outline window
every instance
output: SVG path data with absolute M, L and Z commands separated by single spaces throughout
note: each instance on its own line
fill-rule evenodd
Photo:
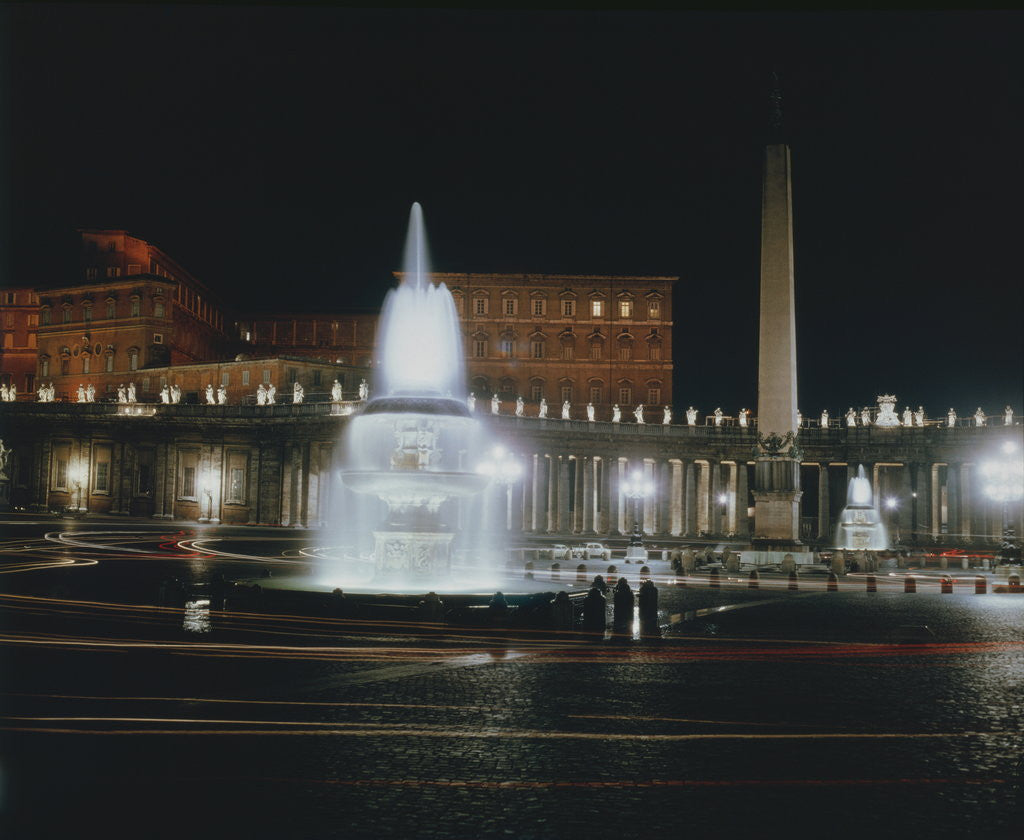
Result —
M 544 357 L 544 341 L 539 339 L 531 340 L 531 358 L 540 359 Z
M 63 491 L 67 491 L 68 487 L 68 473 L 70 448 L 65 446 L 55 450 L 54 456 L 54 466 L 53 489 Z
M 487 354 L 487 339 L 475 339 L 473 343 L 473 356 L 476 358 L 484 358 Z
M 650 360 L 661 360 L 661 344 L 656 342 L 649 344 L 649 356 Z
M 500 343 L 500 349 L 502 357 L 507 358 L 512 358 L 514 355 L 514 340 L 507 338 L 503 338 Z
M 649 318 L 654 319 L 660 318 L 660 301 L 656 300 L 651 300 L 649 303 Z
M 5 326 L 9 328 L 14 328 L 14 312 L 9 312 L 5 314 Z
M 298 381 L 298 373 L 297 369 L 293 368 L 288 368 L 286 371 L 286 379 L 289 384 L 294 384 Z
M 197 450 L 181 450 L 179 454 L 179 466 L 180 470 L 179 477 L 179 498 L 195 500 L 197 496 L 197 471 L 199 463 L 199 454 Z
M 539 403 L 543 396 L 543 384 L 536 383 L 531 385 L 531 401 Z
M 163 344 L 163 334 L 159 333 L 153 333 L 153 344 Z
M 91 322 L 92 318 L 92 305 L 85 305 L 83 308 L 83 320 L 86 322 Z
M 621 318 L 632 318 L 633 314 L 633 301 L 629 300 L 622 300 L 619 305 Z
M 112 319 L 116 317 L 116 301 L 106 301 L 106 319 Z
M 112 253 L 116 251 L 116 242 L 112 240 L 112 241 L 108 242 L 108 246 L 107 250 Z
M 195 498 L 195 466 L 184 466 L 182 474 L 182 497 L 189 498 Z
M 647 394 L 647 403 L 650 405 L 659 405 L 661 402 L 661 388 L 656 386 L 649 386 Z
M 16 305 L 16 293 L 12 292 L 4 293 L 4 301 L 5 305 Z
M 40 377 L 45 378 L 49 376 L 49 359 L 44 359 L 40 361 Z
M 561 356 L 562 360 L 573 360 L 575 357 L 575 348 L 573 343 L 563 343 L 561 346 Z
M 250 371 L 244 370 L 241 375 L 241 381 L 243 386 L 248 386 L 250 383 Z
M 314 370 L 312 376 L 312 384 L 315 386 L 322 386 L 322 371 L 318 370 Z
M 140 299 L 136 297 L 131 300 L 130 313 L 130 317 L 139 317 L 141 312 L 141 303 Z
M 593 360 L 601 360 L 603 355 L 603 344 L 599 341 L 592 341 L 590 345 L 590 358 Z
M 474 315 L 481 316 L 486 315 L 488 311 L 488 299 L 484 297 L 478 297 L 474 299 Z
M 71 317 L 72 313 L 70 307 L 63 308 L 63 323 L 71 323 Z
M 225 388 L 229 386 L 230 382 L 230 372 L 221 372 L 221 385 Z
M 537 298 L 532 301 L 532 312 L 534 316 L 543 316 L 546 312 L 546 300 L 542 298 Z
M 247 497 L 246 490 L 246 479 L 248 463 L 248 455 L 243 452 L 234 452 L 228 454 L 227 472 L 226 503 L 231 504 L 246 504 Z
M 506 316 L 513 316 L 517 315 L 518 307 L 518 300 L 514 298 L 505 298 L 503 302 L 503 311 Z
M 109 353 L 106 357 L 106 363 L 105 368 L 106 372 L 112 372 L 114 369 L 114 353 Z
M 572 385 L 562 385 L 560 388 L 560 397 L 562 402 L 572 402 Z
M 148 463 L 139 463 L 137 474 L 137 478 L 136 491 L 138 495 L 150 495 L 152 492 L 152 466 Z
M 83 355 L 82 360 L 82 364 L 83 368 L 82 371 L 84 375 L 90 373 L 91 356 L 87 355 Z
M 138 351 L 133 349 L 129 351 L 129 369 L 133 371 L 138 370 Z
M 127 273 L 130 275 L 136 275 L 141 273 L 141 265 L 137 264 L 128 264 L 127 269 Z
M 110 481 L 111 451 L 110 447 L 104 446 L 97 446 L 94 450 L 94 458 L 93 491 L 99 493 L 110 493 Z
M 154 316 L 160 318 L 165 317 L 165 305 L 163 301 L 156 301 L 154 304 Z
M 271 384 L 271 372 L 268 368 L 262 371 L 262 381 L 265 386 Z
M 48 307 L 41 310 L 41 325 L 51 325 L 51 311 Z
M 85 276 L 88 281 L 93 281 L 97 279 L 98 275 L 98 271 L 97 267 L 87 267 L 85 270 Z
M 61 375 L 65 376 L 69 375 L 69 359 L 63 358 L 60 363 L 61 371 Z
M 5 333 L 3 337 L 3 347 L 6 349 L 13 349 L 14 345 L 14 337 L 13 333 Z
M 150 390 L 150 378 L 145 376 L 142 380 L 142 391 L 148 393 Z
M 39 317 L 38 313 L 33 313 L 28 315 L 28 326 L 39 326 Z
M 632 405 L 632 390 L 630 386 L 619 386 L 619 396 L 618 403 L 621 405 Z
M 604 301 L 600 300 L 593 300 L 591 303 L 591 311 L 592 317 L 604 317 Z
M 562 300 L 562 313 L 563 317 L 573 317 L 575 314 L 575 301 L 571 299 Z
M 121 272 L 120 267 L 108 267 L 106 270 L 106 278 L 116 278 L 120 276 Z
M 628 343 L 620 343 L 619 348 L 619 361 L 630 361 L 632 357 L 632 346 Z
M 601 400 L 602 390 L 601 386 L 597 385 L 591 385 L 589 391 L 589 402 L 595 405 L 600 404 Z

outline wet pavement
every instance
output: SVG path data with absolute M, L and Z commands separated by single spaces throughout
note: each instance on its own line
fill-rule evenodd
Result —
M 171 573 L 204 582 L 217 570 L 231 577 L 259 574 L 261 562 L 208 557 L 176 547 L 190 533 L 170 525 L 44 522 L 5 526 L 0 565 L 3 836 L 208 837 L 529 837 L 748 836 L 1019 837 L 1024 811 L 1016 762 L 1024 752 L 1024 596 L 957 593 L 807 589 L 659 587 L 665 638 L 659 642 L 597 640 L 574 633 L 511 633 L 495 638 L 461 628 L 416 630 L 344 619 L 213 611 L 197 600 L 188 610 L 154 607 L 157 584 Z M 288 558 L 298 541 L 315 542 L 316 534 L 235 528 L 256 556 Z M 102 531 L 102 550 L 40 539 L 63 530 Z M 897 629 L 927 625 L 931 642 L 895 643 Z

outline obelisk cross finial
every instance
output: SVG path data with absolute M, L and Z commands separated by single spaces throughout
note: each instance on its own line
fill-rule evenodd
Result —
M 777 70 L 773 69 L 772 74 L 772 88 L 769 99 L 770 110 L 769 113 L 769 128 L 773 139 L 780 138 L 782 131 L 782 124 L 783 120 L 782 109 L 782 95 L 779 77 Z

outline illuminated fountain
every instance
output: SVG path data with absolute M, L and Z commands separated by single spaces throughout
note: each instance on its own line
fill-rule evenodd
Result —
M 886 529 L 874 504 L 871 482 L 866 476 L 863 466 L 859 464 L 857 474 L 849 482 L 846 505 L 841 512 L 837 525 L 835 547 L 839 549 L 856 550 L 884 550 L 889 547 Z
M 475 502 L 491 480 L 474 468 L 485 446 L 482 431 L 467 409 L 459 320 L 451 294 L 443 284 L 436 286 L 430 281 L 420 205 L 412 205 L 401 286 L 387 295 L 380 320 L 374 386 L 375 394 L 351 422 L 346 433 L 345 463 L 341 475 L 343 484 L 357 494 L 382 500 L 388 511 L 373 529 L 371 585 L 382 588 L 451 589 L 486 582 L 489 577 L 479 550 L 462 568 L 453 569 L 458 504 Z M 365 531 L 365 520 L 355 524 Z

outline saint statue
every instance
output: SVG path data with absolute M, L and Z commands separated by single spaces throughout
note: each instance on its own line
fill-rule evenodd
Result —
M 79 384 L 77 388 L 77 402 L 82 403 L 86 402 L 86 397 L 84 385 Z
M 499 414 L 500 405 L 500 401 L 498 396 L 495 392 L 492 397 L 491 402 L 491 412 L 493 416 Z
M 974 415 L 975 425 L 977 427 L 981 427 L 985 426 L 986 417 L 981 407 L 978 407 Z
M 824 429 L 824 428 L 828 428 L 829 422 L 829 413 L 827 409 L 826 409 L 821 412 L 820 421 L 820 427 Z
M 365 379 L 362 379 L 359 388 L 358 393 L 360 401 L 366 401 L 368 397 L 369 390 L 368 385 Z
M 267 399 L 267 393 L 266 389 L 262 383 L 260 383 L 257 388 L 256 395 L 257 405 L 266 405 Z
M 923 427 L 924 425 L 925 415 L 924 411 L 923 406 L 919 406 L 918 410 L 914 414 L 914 422 L 917 427 Z
M 170 404 L 170 391 L 168 386 L 164 385 L 160 391 L 160 398 L 162 404 Z
M 1013 410 L 1011 406 L 1007 405 L 1004 411 L 1004 426 L 1013 426 Z
M 861 416 L 861 424 L 864 426 L 871 426 L 871 419 L 870 410 L 866 407 L 861 410 L 860 418 Z
M 666 405 L 664 409 L 662 425 L 670 425 L 672 420 L 672 412 L 671 407 Z
M 3 401 L 9 401 L 9 393 L 8 388 L 6 384 L 0 384 L 0 398 Z
M 570 402 L 567 400 L 563 402 L 561 410 L 561 420 L 570 420 L 570 415 L 571 407 Z
M 905 427 L 909 427 L 913 425 L 913 418 L 912 413 L 908 405 L 904 410 L 902 414 L 902 425 Z
M 714 425 L 717 427 L 722 425 L 723 419 L 723 413 L 720 407 L 717 407 L 714 412 Z
M 744 428 L 748 427 L 748 421 L 749 411 L 742 407 L 738 415 L 738 420 L 740 427 Z
M 515 414 L 516 417 L 522 417 L 524 412 L 524 401 L 521 395 L 516 397 Z
M 586 409 L 587 418 L 588 422 L 595 422 L 595 408 L 592 403 L 588 403 Z
M 137 400 L 136 397 L 136 387 L 134 382 L 130 382 L 127 387 L 127 401 L 131 404 L 135 404 Z
M 227 402 L 227 391 L 226 386 L 222 385 L 218 387 L 217 395 L 217 399 L 218 405 L 225 405 Z
M 645 424 L 644 417 L 644 405 L 642 404 L 638 404 L 634 411 L 634 415 L 636 423 L 641 424 Z
M 341 402 L 343 396 L 342 387 L 337 377 L 332 384 L 331 394 L 333 402 Z
M 796 423 L 797 429 L 801 428 L 803 420 L 801 411 L 798 408 L 797 413 Z
M 87 402 L 91 403 L 95 402 L 95 387 L 92 383 L 88 383 L 86 390 L 86 394 Z M 14 387 L 12 384 L 11 389 L 11 398 L 14 399 Z
M 697 413 L 696 409 L 691 405 L 685 412 L 688 426 L 696 426 Z
M 173 404 L 179 404 L 181 399 L 181 389 L 178 384 L 174 384 L 171 388 L 171 399 Z
M 293 385 L 293 404 L 302 404 L 304 399 L 304 390 L 302 385 L 297 380 Z
M 276 386 L 271 383 L 267 388 L 267 395 L 266 399 L 267 405 L 271 405 L 275 404 L 276 400 Z
M 119 404 L 127 404 L 127 392 L 125 386 L 122 384 L 117 387 L 117 400 Z
M 548 405 L 545 398 L 542 397 L 539 404 L 539 411 L 538 416 L 541 420 L 547 418 L 548 409 Z
M 947 427 L 951 428 L 955 427 L 957 418 L 956 411 L 952 408 L 950 408 L 947 417 Z
M 207 405 L 215 405 L 216 401 L 212 384 L 207 384 L 205 391 L 205 397 Z
M 467 397 L 467 406 L 471 414 L 475 411 L 475 406 L 476 400 L 475 393 L 471 392 Z
M 856 415 L 853 408 L 849 407 L 847 412 L 845 416 L 847 427 L 856 427 Z
M 617 404 L 613 406 L 612 413 L 612 423 L 619 423 L 621 420 L 621 409 Z

